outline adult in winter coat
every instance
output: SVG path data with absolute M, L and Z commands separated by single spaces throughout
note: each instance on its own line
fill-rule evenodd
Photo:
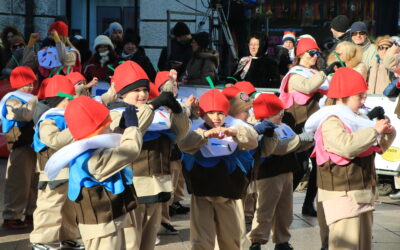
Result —
M 99 81 L 103 81 L 110 82 L 110 77 L 113 73 L 113 69 L 112 71 L 113 66 L 117 63 L 118 58 L 116 53 L 114 50 L 114 45 L 108 37 L 104 35 L 100 35 L 95 38 L 93 49 L 95 53 L 86 63 L 83 70 L 83 74 L 87 80 L 87 81 L 91 81 L 94 77 L 97 77 Z
M 158 63 L 158 69 L 161 71 L 168 71 L 174 68 L 178 73 L 178 79 L 181 79 L 186 69 L 188 63 L 193 53 L 191 45 L 192 36 L 189 27 L 185 23 L 181 22 L 177 22 L 172 31 L 172 36 L 170 46 L 170 48 L 163 48 L 160 55 Z
M 279 71 L 278 66 L 275 60 L 269 57 L 266 53 L 267 46 L 266 42 L 261 35 L 257 34 L 251 36 L 248 41 L 249 55 L 240 59 L 236 72 L 234 73 L 234 77 L 238 79 L 251 82 L 255 87 L 274 88 L 279 88 Z
M 391 67 L 387 68 L 384 63 L 386 52 L 393 46 L 393 42 L 391 41 L 389 36 L 382 37 L 377 37 L 376 43 L 378 50 L 378 54 L 373 61 L 369 70 L 368 83 L 368 94 L 382 94 L 387 85 L 395 79 L 395 74 L 391 71 Z
M 0 60 L 0 69 L 4 67 L 10 59 L 13 52 L 12 51 L 12 46 L 11 42 L 14 36 L 18 36 L 22 37 L 22 35 L 18 29 L 16 27 L 12 26 L 7 26 L 2 30 L 1 35 L 1 40 L 3 44 L 0 55 L 1 55 Z
M 352 24 L 350 29 L 351 37 L 353 43 L 359 46 L 363 49 L 362 62 L 366 65 L 367 69 L 369 69 L 371 65 L 377 54 L 377 50 L 376 46 L 367 38 L 368 32 L 366 26 L 364 22 L 359 21 Z
M 32 33 L 28 42 L 27 46 L 25 46 L 25 42 L 21 36 L 14 36 L 11 42 L 13 54 L 5 67 L 3 68 L 2 73 L 3 75 L 8 76 L 13 69 L 18 66 L 25 66 L 29 67 L 36 72 L 38 65 L 37 60 L 37 56 L 35 51 L 34 46 L 39 38 L 39 33 Z
M 367 79 L 368 74 L 368 70 L 366 66 L 362 61 L 363 54 L 362 49 L 358 46 L 350 42 L 345 41 L 338 44 L 334 52 L 332 52 L 329 56 L 327 60 L 328 65 L 339 61 L 338 57 L 345 63 L 346 67 L 352 68 L 353 69 L 360 73 L 364 78 L 365 79 Z
M 276 56 L 278 60 L 279 66 L 279 74 L 283 76 L 287 73 L 289 69 L 289 65 L 291 65 L 294 61 L 295 53 L 294 55 L 295 47 L 295 35 L 293 32 L 289 31 L 285 31 L 282 40 L 282 45 L 277 46 L 277 51 Z
M 350 21 L 348 17 L 344 15 L 339 15 L 332 19 L 330 31 L 331 31 L 335 41 L 330 51 L 334 51 L 336 47 L 340 42 L 347 41 L 351 41 L 350 26 Z
M 384 153 L 389 147 L 395 138 L 395 130 L 388 119 L 382 119 L 375 121 L 361 115 L 359 111 L 367 97 L 367 85 L 365 80 L 358 72 L 346 67 L 337 70 L 333 77 L 327 95 L 330 98 L 334 99 L 334 105 L 322 108 L 311 116 L 305 123 L 305 132 L 315 132 L 315 146 L 312 156 L 316 157 L 317 169 L 318 200 L 322 203 L 326 221 L 329 228 L 329 249 L 372 249 L 372 230 L 374 203 L 376 195 L 376 187 L 377 183 L 374 162 L 375 152 Z
M 208 49 L 209 41 L 209 34 L 205 32 L 201 32 L 193 35 L 193 38 L 191 43 L 193 54 L 187 65 L 186 71 L 182 81 L 184 84 L 193 85 L 208 85 L 206 78 L 208 75 L 214 81 L 216 81 L 218 77 L 217 74 L 217 70 L 219 63 L 219 57 L 218 52 L 210 49 Z
M 139 47 L 140 40 L 140 36 L 130 29 L 127 29 L 124 35 L 123 44 L 123 49 L 118 62 L 123 61 L 130 60 L 135 62 L 141 66 L 144 70 L 148 76 L 151 82 L 155 82 L 156 72 L 150 60 L 147 56 L 144 49 L 141 47 Z

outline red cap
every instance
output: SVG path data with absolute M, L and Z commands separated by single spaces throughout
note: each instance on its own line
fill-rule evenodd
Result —
M 247 81 L 242 81 L 238 82 L 233 86 L 239 89 L 243 92 L 250 96 L 252 93 L 256 92 L 256 91 L 255 87 L 249 82 Z
M 269 117 L 276 114 L 285 108 L 282 102 L 276 95 L 267 93 L 262 93 L 254 100 L 253 105 L 254 113 L 255 117 L 257 120 L 261 120 Z
M 150 82 L 149 85 L 149 98 L 150 100 L 156 98 L 160 94 L 158 89 L 154 83 Z
M 149 79 L 147 75 L 143 69 L 136 63 L 132 61 L 128 60 L 121 64 L 115 69 L 113 79 L 115 83 L 115 89 L 118 94 L 122 89 L 123 89 L 128 86 L 137 82 L 140 80 L 145 80 L 149 81 Z M 148 88 L 148 83 L 147 86 Z
M 317 44 L 314 39 L 308 38 L 301 38 L 298 42 L 298 43 L 296 47 L 296 56 L 300 56 L 301 55 L 307 51 L 314 49 L 319 49 L 318 45 Z
M 230 104 L 228 100 L 219 90 L 215 89 L 211 89 L 205 93 L 200 97 L 199 103 L 200 113 L 202 117 L 205 113 L 212 111 L 222 111 L 227 117 Z
M 62 35 L 66 37 L 68 37 L 68 27 L 64 22 L 60 21 L 55 21 L 57 22 L 53 22 L 49 27 L 49 31 L 56 30 L 58 34 Z
M 71 73 L 66 75 L 66 77 L 70 80 L 73 85 L 75 85 L 81 81 L 86 81 L 85 77 L 79 72 L 73 72 Z
M 50 80 L 45 88 L 44 93 L 45 98 L 58 96 L 59 93 L 62 93 L 70 95 L 76 95 L 76 92 L 74 87 L 70 80 L 65 76 L 63 75 L 56 75 L 49 79 Z
M 102 104 L 86 96 L 81 96 L 69 102 L 66 108 L 65 113 L 65 118 L 69 129 L 73 137 L 77 140 L 83 139 L 91 135 L 108 119 L 109 115 L 109 110 Z
M 350 68 L 346 67 L 342 67 L 337 69 L 333 76 L 327 93 L 327 97 L 332 98 L 342 98 L 351 96 L 359 94 L 367 91 L 368 89 L 367 83 L 362 75 L 356 71 Z
M 234 86 L 230 87 L 228 87 L 224 89 L 223 88 L 222 94 L 226 96 L 225 97 L 229 100 L 235 97 L 238 93 L 243 92 L 240 89 Z
M 45 78 L 41 83 L 40 87 L 38 91 L 37 97 L 39 98 L 37 99 L 43 99 L 47 98 L 45 96 L 45 89 L 47 86 L 51 78 Z
M 24 66 L 18 66 L 12 70 L 10 74 L 10 83 L 12 88 L 17 89 L 29 84 L 32 83 L 36 82 L 37 80 L 36 76 L 31 68 Z
M 155 80 L 155 86 L 156 86 L 159 91 L 161 89 L 159 88 L 169 80 L 169 71 L 161 71 L 157 73 Z

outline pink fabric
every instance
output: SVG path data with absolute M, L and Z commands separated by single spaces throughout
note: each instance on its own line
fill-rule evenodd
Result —
M 315 140 L 315 146 L 311 156 L 316 158 L 317 165 L 321 165 L 330 160 L 336 164 L 342 166 L 347 164 L 352 160 L 336 154 L 332 152 L 329 152 L 324 149 L 323 137 L 322 132 L 322 126 L 320 126 L 315 134 L 314 138 Z M 365 151 L 357 156 L 358 157 L 365 157 L 377 152 L 381 151 L 381 148 L 376 146 L 371 146 Z M 352 133 L 352 131 L 343 123 L 344 128 L 347 132 Z
M 280 88 L 280 94 L 279 99 L 283 102 L 284 106 L 284 109 L 288 109 L 288 108 L 292 107 L 294 102 L 300 105 L 302 105 L 306 104 L 309 99 L 314 95 L 314 93 L 308 94 L 302 93 L 298 91 L 290 92 L 288 92 L 288 84 L 290 77 L 291 74 L 287 74 L 282 81 Z
M 396 84 L 396 87 L 399 88 L 400 88 L 400 79 L 399 79 Z

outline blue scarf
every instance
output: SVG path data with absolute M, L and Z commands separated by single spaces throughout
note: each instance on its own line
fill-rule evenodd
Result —
M 132 169 L 128 167 L 115 174 L 104 181 L 101 182 L 97 180 L 89 173 L 88 168 L 88 161 L 92 154 L 96 149 L 92 149 L 85 152 L 80 155 L 70 162 L 69 179 L 68 196 L 71 201 L 75 201 L 78 197 L 81 191 L 81 188 L 84 187 L 88 188 L 101 185 L 107 190 L 113 194 L 118 194 L 122 193 L 125 189 L 125 185 L 129 185 L 132 184 L 133 173 Z
M 48 147 L 45 144 L 40 141 L 40 137 L 39 133 L 40 125 L 43 120 L 37 123 L 35 129 L 32 146 L 35 152 L 39 152 L 45 148 L 46 147 Z M 50 119 L 55 121 L 56 125 L 60 131 L 61 131 L 67 128 L 67 125 L 64 116 L 60 115 L 49 115 L 44 118 L 46 119 Z
M 223 161 L 227 168 L 229 174 L 233 173 L 237 166 L 245 175 L 253 168 L 254 160 L 250 153 L 247 151 L 241 151 L 237 149 L 235 152 L 230 155 L 227 155 L 219 157 L 214 157 L 206 158 L 202 155 L 200 151 L 193 155 L 188 154 L 183 152 L 183 157 L 182 159 L 186 170 L 191 171 L 195 163 L 205 168 L 210 168 L 215 166 L 221 162 L 219 161 Z
M 3 108 L 2 112 L 1 110 L 3 116 L 2 121 L 2 132 L 4 133 L 8 133 L 14 126 L 21 127 L 25 126 L 27 123 L 28 122 L 24 122 L 11 120 L 6 119 L 6 116 L 8 112 L 7 109 L 6 105 L 4 105 Z M 11 95 L 6 101 L 10 99 L 11 98 L 15 98 L 22 102 L 22 104 L 26 104 L 27 102 L 20 98 L 14 95 Z
M 172 142 L 174 140 L 178 137 L 172 133 L 168 130 L 161 130 L 159 131 L 148 131 L 144 134 L 143 138 L 143 142 L 146 142 L 151 141 L 157 139 L 163 135 L 167 136 Z

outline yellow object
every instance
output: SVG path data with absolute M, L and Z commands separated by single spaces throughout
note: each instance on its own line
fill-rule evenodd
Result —
M 392 162 L 400 161 L 400 148 L 398 147 L 391 146 L 381 157 L 387 161 Z
M 61 42 L 61 40 L 59 36 L 57 31 L 52 31 L 53 38 L 55 42 Z

